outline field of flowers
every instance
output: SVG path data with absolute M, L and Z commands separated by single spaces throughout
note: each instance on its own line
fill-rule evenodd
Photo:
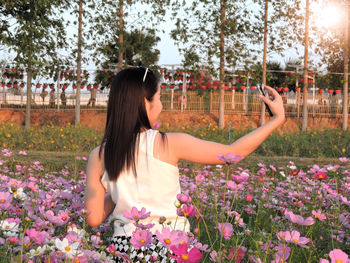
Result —
M 67 152 L 67 151 L 76 153 L 89 152 L 101 142 L 103 132 L 91 128 L 81 127 L 75 128 L 71 124 L 65 127 L 53 126 L 45 126 L 35 127 L 25 130 L 21 126 L 13 124 L 6 123 L 0 125 L 0 147 L 21 150 L 29 150 Z M 255 152 L 260 155 L 277 156 L 320 157 L 329 157 L 338 158 L 344 156 L 350 156 L 350 131 L 345 132 L 339 129 L 326 129 L 321 131 L 316 130 L 312 130 L 305 132 L 286 132 L 282 134 L 277 132 L 273 133 Z M 179 127 L 168 125 L 168 122 L 164 126 L 160 127 L 162 131 L 168 132 L 179 131 L 188 133 L 196 137 L 223 143 L 229 143 L 246 134 L 250 130 L 220 130 L 216 125 L 208 124 L 204 125 L 200 128 L 196 128 L 183 126 Z
M 319 165 L 301 165 L 288 161 L 283 165 L 275 165 L 271 163 L 258 163 L 254 166 L 244 167 L 231 156 L 218 156 L 228 161 L 226 166 L 188 166 L 180 167 L 180 177 L 182 188 L 182 194 L 178 196 L 178 214 L 189 218 L 191 225 L 191 232 L 175 231 L 164 225 L 162 231 L 156 233 L 158 239 L 171 253 L 171 257 L 177 262 L 318 262 L 349 263 L 350 245 L 350 160 L 344 157 L 335 160 L 333 164 Z M 113 262 L 113 257 L 127 260 L 129 254 L 115 253 L 115 247 L 109 243 L 113 231 L 111 219 L 93 230 L 85 222 L 87 211 L 83 209 L 86 156 L 76 156 L 74 161 L 67 157 L 66 163 L 60 167 L 43 164 L 38 160 L 34 160 L 24 151 L 1 148 L 0 157 L 0 174 L 1 178 L 0 191 L 0 262 Z M 154 239 L 150 233 L 152 226 L 142 224 L 142 219 L 149 216 L 149 211 L 134 210 L 125 212 L 125 216 L 137 224 L 138 228 L 131 240 L 136 249 L 152 245 Z M 139 262 L 158 262 L 154 256 L 145 252 Z

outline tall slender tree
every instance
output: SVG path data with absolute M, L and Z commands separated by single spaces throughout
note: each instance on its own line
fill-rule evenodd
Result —
M 9 46 L 12 51 L 16 54 L 14 61 L 19 65 L 26 67 L 27 71 L 27 99 L 26 110 L 25 127 L 27 130 L 30 126 L 31 96 L 31 92 L 33 72 L 37 72 L 46 65 L 51 64 L 56 64 L 61 59 L 57 54 L 57 49 L 66 46 L 65 35 L 65 30 L 58 10 L 68 5 L 70 1 L 60 0 L 49 0 L 45 1 L 25 0 L 12 1 L 10 0 L 0 0 L 1 28 L 4 28 L 0 33 L 0 40 L 1 44 Z
M 94 3 L 94 13 L 90 20 L 92 26 L 90 31 L 93 38 L 93 44 L 90 48 L 94 50 L 94 58 L 97 65 L 101 65 L 106 59 L 102 51 L 107 46 L 112 43 L 118 43 L 118 61 L 117 65 L 110 65 L 110 67 L 114 67 L 120 69 L 127 66 L 125 63 L 126 56 L 125 51 L 131 47 L 128 47 L 129 43 L 125 41 L 125 32 L 130 32 L 136 29 L 143 31 L 147 31 L 148 29 L 157 30 L 159 29 L 160 22 L 165 20 L 165 13 L 170 4 L 170 0 L 126 0 L 112 1 L 96 0 Z M 137 6 L 143 6 L 143 8 L 134 8 Z
M 309 78 L 308 71 L 308 59 L 309 39 L 309 0 L 306 0 L 305 15 L 305 29 L 304 50 L 304 76 L 303 97 L 303 110 L 302 127 L 302 131 L 306 131 L 307 127 L 308 113 L 308 102 L 307 104 L 308 98 L 308 82 Z
M 227 68 L 233 68 L 242 63 L 248 58 L 251 53 L 250 44 L 255 44 L 260 42 L 262 38 L 261 33 L 261 23 L 259 23 L 260 14 L 254 14 L 253 8 L 254 2 L 251 7 L 247 7 L 246 1 L 239 0 L 235 1 L 222 0 L 218 1 L 212 0 L 199 0 L 186 2 L 178 0 L 173 2 L 174 16 L 176 28 L 171 33 L 172 38 L 178 43 L 180 52 L 184 54 L 191 54 L 196 53 L 200 60 L 200 63 L 215 77 L 219 77 L 220 82 L 219 125 L 221 129 L 225 127 L 224 114 L 224 81 Z
M 262 80 L 262 84 L 265 85 L 266 85 L 266 80 L 267 62 L 267 36 L 268 30 L 267 26 L 268 22 L 268 0 L 265 0 L 265 6 L 264 25 L 264 42 L 263 61 L 263 65 Z M 262 101 L 261 106 L 261 118 L 260 116 L 261 121 L 261 125 L 263 125 L 265 122 L 265 105 Z

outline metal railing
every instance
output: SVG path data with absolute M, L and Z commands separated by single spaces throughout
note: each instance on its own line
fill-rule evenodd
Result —
M 217 113 L 219 108 L 219 91 L 206 91 L 199 93 L 196 91 L 186 91 L 186 100 L 182 100 L 182 91 L 178 90 L 162 90 L 161 100 L 163 104 L 163 111 L 170 111 L 194 112 L 203 113 Z M 225 114 L 233 114 L 256 115 L 260 114 L 262 103 L 256 91 L 246 90 L 245 92 L 237 91 L 225 91 Z M 341 116 L 343 111 L 342 106 L 343 94 L 330 94 L 326 93 L 313 95 L 311 92 L 308 97 L 308 110 L 309 116 L 316 117 L 337 117 Z M 57 99 L 57 94 L 50 99 L 50 94 L 43 95 L 43 93 L 35 92 L 32 93 L 32 99 L 31 108 L 37 110 L 74 110 L 77 97 L 73 91 L 66 91 L 66 99 L 64 103 L 61 98 Z M 108 91 L 99 91 L 96 95 L 96 101 L 90 100 L 91 96 L 89 91 L 81 91 L 81 109 L 106 110 L 108 99 Z M 0 108 L 4 109 L 21 108 L 25 108 L 26 104 L 26 95 L 24 92 L 20 93 L 16 93 L 5 91 L 0 91 Z M 288 92 L 282 95 L 287 116 L 302 116 L 302 103 L 303 99 L 301 93 Z M 350 105 L 350 100 L 347 104 Z

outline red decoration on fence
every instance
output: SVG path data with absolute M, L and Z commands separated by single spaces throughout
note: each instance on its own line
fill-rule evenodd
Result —
M 41 84 L 36 84 L 36 88 L 39 89 L 41 86 Z
M 329 94 L 333 94 L 334 92 L 334 90 L 330 89 L 328 91 Z
M 229 87 L 230 86 L 226 86 L 224 87 L 225 91 L 231 90 L 229 88 Z
M 174 86 L 172 85 L 169 86 L 170 89 L 174 89 Z
M 296 88 L 296 92 L 300 92 L 301 89 L 300 88 Z
M 284 92 L 288 92 L 290 90 L 288 89 L 290 88 L 287 87 L 283 88 L 283 90 Z
M 54 89 L 54 84 L 50 84 L 50 89 Z
M 22 83 L 20 84 L 20 88 L 24 88 L 25 85 Z
M 236 86 L 232 86 L 232 90 L 236 90 L 237 87 Z
M 277 91 L 280 92 L 282 91 L 282 88 L 277 88 Z
M 335 90 L 335 94 L 340 94 L 341 92 L 341 90 L 337 90 L 339 89 Z
M 75 89 L 78 87 L 75 85 L 73 85 L 72 88 Z
M 207 86 L 203 85 L 202 84 L 201 89 L 206 90 L 207 88 Z
M 255 86 L 251 86 L 250 89 L 251 90 L 255 90 Z
M 319 94 L 323 94 L 324 90 L 323 89 L 319 89 L 318 92 Z
M 98 89 L 99 87 L 96 83 L 94 86 L 94 89 Z
M 160 89 L 165 89 L 166 86 L 164 85 L 159 86 L 162 88 Z
M 244 91 L 246 88 L 246 86 L 241 86 L 241 90 Z
M 18 84 L 14 83 L 13 86 L 13 88 L 18 88 Z

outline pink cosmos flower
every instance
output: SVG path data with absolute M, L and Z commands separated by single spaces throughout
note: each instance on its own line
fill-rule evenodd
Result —
M 67 212 L 63 211 L 59 213 L 56 217 L 55 223 L 60 226 L 64 225 L 68 223 L 70 218 Z
M 199 263 L 202 256 L 201 252 L 196 248 L 192 248 L 189 252 L 187 244 L 182 244 L 178 246 L 172 246 L 171 248 L 172 252 L 176 255 L 173 255 L 169 254 L 169 256 L 177 260 L 177 263 Z
M 5 210 L 9 208 L 7 207 L 9 207 L 12 200 L 12 196 L 11 193 L 7 192 L 0 192 L 0 209 L 4 209 Z
M 196 210 L 194 206 L 192 205 L 188 205 L 184 204 L 183 206 L 177 209 L 177 215 L 186 217 L 190 218 L 196 215 Z
M 182 240 L 183 239 L 179 238 L 178 231 L 173 230 L 171 231 L 170 232 L 170 228 L 166 227 L 165 228 L 164 227 L 160 233 L 157 229 L 156 233 L 157 239 L 161 242 L 163 246 L 169 249 L 172 247 L 170 246 L 176 246 L 182 242 Z
M 227 164 L 234 164 L 242 160 L 243 158 L 243 157 L 239 155 L 235 155 L 231 153 L 229 153 L 225 155 L 220 155 L 222 154 L 217 155 L 217 158 L 222 161 L 226 163 Z
M 227 180 L 227 187 L 231 190 L 235 190 L 237 188 L 237 184 L 233 181 L 229 180 L 228 182 Z
M 249 178 L 250 177 L 248 173 L 244 171 L 242 172 L 238 175 L 231 174 L 231 178 L 237 183 L 241 183 L 246 182 Z
M 179 193 L 178 195 L 177 193 L 177 200 L 181 202 L 182 203 L 189 203 L 193 200 L 192 199 L 190 196 L 183 194 Z
M 350 159 L 349 159 L 345 157 L 341 157 L 338 159 L 342 162 L 346 162 L 350 161 Z
M 137 229 L 133 234 L 130 240 L 130 243 L 137 249 L 141 249 L 141 247 L 148 247 L 153 241 L 152 234 L 151 232 L 147 230 Z
M 315 220 L 311 217 L 309 217 L 305 219 L 302 216 L 294 214 L 292 211 L 288 211 L 288 209 L 285 213 L 285 217 L 293 223 L 301 225 L 307 225 L 307 226 L 311 225 L 315 223 Z
M 22 155 L 26 155 L 28 154 L 24 151 L 19 151 L 19 153 L 17 154 Z
M 159 128 L 160 126 L 158 122 L 157 122 L 153 125 L 152 129 L 155 130 Z
M 285 244 L 280 244 L 274 248 L 277 250 L 277 251 L 275 255 L 275 260 L 274 260 L 270 263 L 281 263 L 286 262 L 290 254 L 290 250 L 292 250 Z
M 128 219 L 137 221 L 143 219 L 148 218 L 150 216 L 150 212 L 147 212 L 146 214 L 146 209 L 144 208 L 142 208 L 140 212 L 136 207 L 132 207 L 131 213 L 127 211 L 124 211 L 124 217 Z
M 106 249 L 107 252 L 112 253 L 116 250 L 115 246 L 116 245 L 113 244 L 109 245 Z
M 282 231 L 277 234 L 278 239 L 281 240 L 285 240 L 286 242 L 293 243 L 301 247 L 308 248 L 306 245 L 309 241 L 309 239 L 305 237 L 300 237 L 300 232 L 296 231 L 293 230 L 292 232 L 288 231 L 282 232 Z
M 347 254 L 341 250 L 339 249 L 333 249 L 329 254 L 331 261 L 331 263 L 349 263 L 350 260 L 349 259 Z
M 45 243 L 46 239 L 49 239 L 50 235 L 50 234 L 45 231 L 42 231 L 40 232 L 33 228 L 29 229 L 26 229 L 26 233 L 30 239 L 31 240 L 36 244 L 43 245 Z
M 244 247 L 239 247 L 237 250 L 237 247 L 233 247 L 229 249 L 229 253 L 227 257 L 229 260 L 233 260 L 233 262 L 238 263 L 240 263 L 243 259 L 245 255 L 246 248 Z
M 317 212 L 314 210 L 312 210 L 312 213 L 315 217 L 316 218 L 320 220 L 320 221 L 324 221 L 326 218 L 325 214 L 323 214 L 320 208 Z
M 314 172 L 313 177 L 319 180 L 325 180 L 329 177 L 328 176 L 326 172 L 319 171 L 315 173 Z
M 225 222 L 227 223 L 219 223 L 218 226 L 219 231 L 222 236 L 223 234 L 224 239 L 229 240 L 233 233 L 233 228 L 232 224 Z

